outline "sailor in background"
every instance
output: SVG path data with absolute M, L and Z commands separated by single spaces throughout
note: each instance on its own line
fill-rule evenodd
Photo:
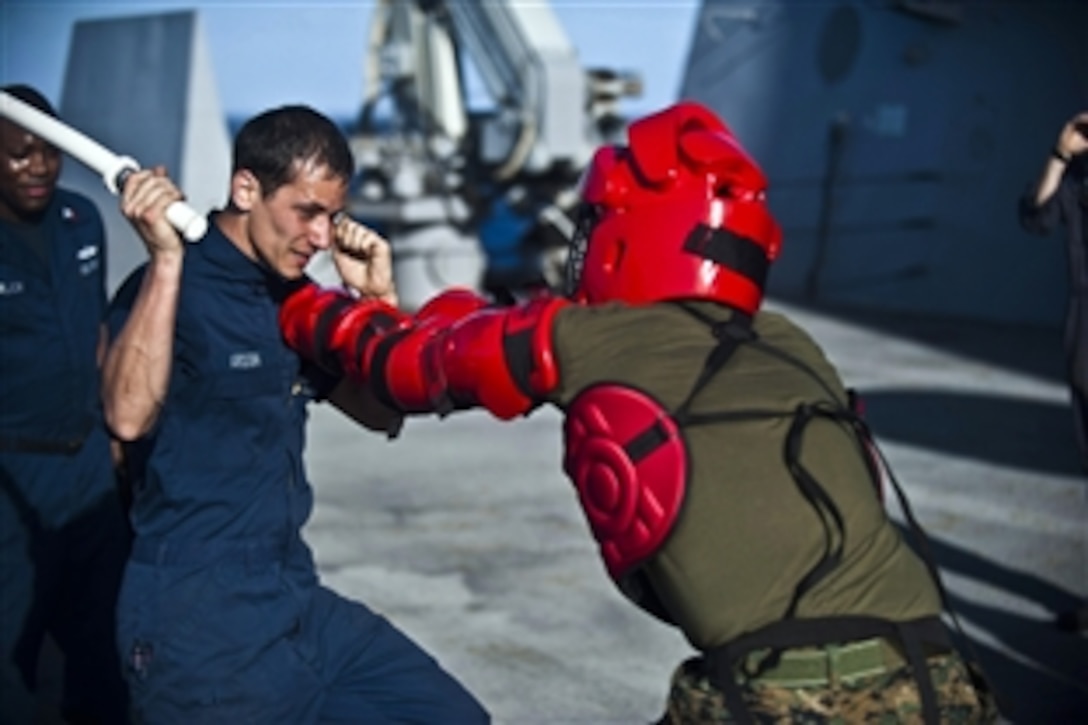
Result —
M 1065 228 L 1068 261 L 1069 299 L 1065 318 L 1064 341 L 1067 373 L 1074 417 L 1073 421 L 1082 469 L 1088 474 L 1088 109 L 1077 114 L 1064 123 L 1037 182 L 1026 190 L 1019 202 L 1019 220 L 1026 230 L 1041 235 L 1050 235 L 1059 224 Z M 1088 631 L 1088 603 L 1079 610 L 1059 615 L 1058 624 L 1065 629 Z
M 54 639 L 65 659 L 62 713 L 71 722 L 125 723 L 127 700 L 115 644 L 115 604 L 130 539 L 100 403 L 99 366 L 104 341 L 106 242 L 100 213 L 89 199 L 57 186 L 62 160 L 60 150 L 8 119 L 0 119 L 0 573 L 0 722 L 33 723 L 39 652 L 47 635 Z M 26 85 L 12 85 L 1 90 L 51 116 L 57 115 L 43 95 Z

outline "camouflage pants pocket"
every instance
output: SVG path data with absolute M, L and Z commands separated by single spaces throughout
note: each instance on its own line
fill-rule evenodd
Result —
M 918 687 L 908 668 L 902 668 L 848 682 L 831 683 L 815 687 L 785 687 L 753 681 L 741 683 L 742 697 L 753 721 L 763 724 L 788 725 L 799 723 L 836 725 L 861 722 L 887 724 L 919 725 L 923 722 Z M 941 724 L 970 725 L 995 722 L 997 713 L 988 695 L 976 693 L 966 665 L 957 654 L 931 656 L 927 661 L 937 695 Z M 694 658 L 683 663 L 674 673 L 664 725 L 721 725 L 737 722 L 730 713 L 723 694 L 707 679 L 701 658 Z

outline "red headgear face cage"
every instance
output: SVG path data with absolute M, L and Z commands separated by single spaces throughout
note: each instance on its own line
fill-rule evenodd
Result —
M 761 302 L 768 268 L 780 251 L 781 232 L 766 206 L 764 174 L 713 112 L 697 104 L 686 101 L 639 120 L 629 126 L 629 146 L 599 148 L 582 182 L 582 205 L 569 259 L 568 284 L 573 297 L 590 304 L 618 300 L 637 304 L 669 299 L 711 299 L 754 314 Z

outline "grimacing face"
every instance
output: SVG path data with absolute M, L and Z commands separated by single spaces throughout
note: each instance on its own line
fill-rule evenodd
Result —
M 6 119 L 0 119 L 0 218 L 10 221 L 34 221 L 42 214 L 54 194 L 61 167 L 61 154 L 58 149 L 34 134 Z
M 257 194 L 249 210 L 248 235 L 253 255 L 285 279 L 299 279 L 314 254 L 331 246 L 334 233 L 334 216 L 344 208 L 348 187 L 347 180 L 333 175 L 325 165 L 310 161 L 299 163 L 293 179 L 266 197 Z

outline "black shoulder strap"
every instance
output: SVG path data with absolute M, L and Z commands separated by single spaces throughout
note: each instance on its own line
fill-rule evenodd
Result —
M 679 306 L 694 317 L 708 326 L 718 342 L 708 355 L 698 378 L 688 395 L 672 415 L 680 425 L 684 425 L 688 419 L 690 407 L 694 399 L 705 386 L 729 360 L 743 342 L 752 342 L 757 337 L 752 325 L 753 320 L 752 316 L 735 309 L 733 315 L 726 321 L 715 320 L 690 303 L 680 302 Z
M 838 421 L 842 417 L 840 411 L 822 405 L 802 404 L 797 407 L 785 441 L 784 456 L 787 467 L 799 490 L 819 516 L 825 530 L 825 550 L 819 562 L 798 582 L 784 617 L 788 619 L 794 617 L 801 598 L 813 588 L 839 565 L 842 559 L 846 535 L 844 518 L 834 501 L 817 479 L 801 462 L 801 454 L 804 432 L 808 424 L 820 416 Z
M 943 610 L 947 612 L 952 623 L 963 642 L 969 656 L 968 671 L 977 692 L 988 692 L 993 698 L 999 711 L 1008 712 L 1008 704 L 1002 694 L 991 687 L 982 668 L 981 660 L 971 640 L 964 631 L 957 613 L 953 607 L 942 579 L 930 543 L 929 537 L 917 520 L 906 495 L 894 474 L 883 452 L 874 442 L 872 448 L 887 476 L 907 524 L 907 528 L 928 571 L 938 591 Z
M 690 303 L 679 303 L 681 308 L 710 327 L 718 342 L 709 354 L 691 392 L 672 415 L 679 425 L 768 417 L 794 417 L 786 439 L 784 454 L 786 464 L 800 491 L 819 516 L 825 529 L 825 550 L 820 560 L 801 580 L 796 587 L 784 617 L 792 619 L 801 598 L 834 569 L 841 561 L 845 535 L 845 524 L 840 511 L 824 488 L 799 461 L 805 427 L 816 417 L 839 418 L 839 411 L 832 406 L 804 404 L 793 410 L 753 410 L 693 416 L 689 411 L 694 398 L 724 366 L 742 343 L 752 344 L 801 369 L 818 381 L 833 400 L 837 400 L 831 390 L 809 366 L 772 346 L 761 342 L 754 329 L 752 316 L 737 311 L 726 321 L 715 320 Z
M 719 342 L 708 356 L 703 369 L 689 396 L 673 416 L 677 418 L 680 413 L 686 414 L 692 400 L 705 385 L 728 361 L 742 343 L 746 343 L 799 369 L 815 381 L 824 391 L 830 400 L 849 408 L 849 401 L 842 401 L 823 378 L 806 363 L 785 351 L 760 339 L 753 326 L 754 317 L 735 309 L 731 318 L 724 321 L 716 320 L 690 303 L 680 302 L 678 306 L 708 326 Z

